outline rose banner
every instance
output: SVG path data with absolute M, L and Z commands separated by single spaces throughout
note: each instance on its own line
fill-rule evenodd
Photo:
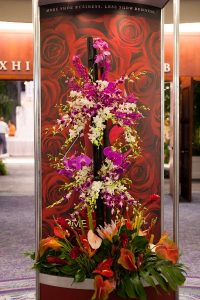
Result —
M 154 199 L 149 202 L 150 194 L 160 194 L 161 183 L 160 158 L 160 103 L 161 99 L 160 56 L 160 9 L 150 6 L 128 3 L 122 5 L 118 2 L 107 3 L 96 2 L 92 5 L 87 2 L 78 2 L 62 3 L 41 6 L 40 10 L 41 14 L 41 90 L 42 160 L 42 221 L 43 225 L 42 236 L 46 238 L 52 231 L 52 217 L 66 216 L 66 212 L 71 214 L 73 207 L 74 197 L 67 202 L 51 208 L 46 208 L 59 199 L 62 194 L 59 188 L 63 183 L 63 178 L 48 164 L 48 153 L 52 153 L 56 156 L 59 152 L 60 147 L 65 139 L 64 134 L 54 135 L 49 130 L 59 116 L 59 111 L 56 106 L 66 101 L 67 88 L 61 73 L 70 74 L 72 65 L 72 56 L 78 55 L 85 66 L 87 66 L 87 52 L 86 41 L 88 36 L 99 37 L 108 43 L 112 58 L 109 79 L 113 80 L 125 74 L 131 78 L 140 74 L 140 79 L 136 81 L 129 81 L 126 85 L 127 94 L 133 93 L 139 98 L 138 103 L 150 109 L 144 113 L 145 117 L 138 122 L 138 130 L 141 140 L 142 155 L 133 162 L 128 174 L 132 181 L 130 193 L 150 208 L 150 214 L 158 219 L 154 232 L 157 240 L 160 235 L 160 198 Z M 115 139 L 121 135 L 120 129 L 115 126 L 110 128 L 109 135 L 109 142 L 111 146 Z M 88 137 L 85 135 L 80 139 L 86 150 L 86 154 L 91 156 L 92 150 Z M 77 142 L 70 151 L 71 155 L 80 148 L 80 142 Z

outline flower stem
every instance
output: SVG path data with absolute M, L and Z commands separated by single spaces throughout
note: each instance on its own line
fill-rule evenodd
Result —
M 82 218 L 81 220 L 80 215 L 78 218 L 81 230 L 83 235 L 85 236 L 85 231 L 83 225 Z
M 87 208 L 87 213 L 89 225 L 89 229 L 94 230 L 93 221 L 92 216 L 92 212 L 89 206 Z

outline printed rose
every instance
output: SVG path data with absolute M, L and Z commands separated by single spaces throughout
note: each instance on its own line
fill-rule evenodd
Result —
M 151 107 L 158 99 L 155 100 L 155 94 L 157 97 L 157 93 L 159 93 L 159 78 L 158 74 L 155 69 L 151 66 L 145 66 L 145 61 L 141 61 L 136 59 L 134 66 L 134 70 L 131 66 L 127 72 L 128 75 L 131 80 L 127 81 L 126 84 L 127 92 L 130 94 L 134 93 L 136 97 L 138 97 L 143 100 L 142 101 L 144 105 L 146 105 L 146 103 L 151 110 Z M 140 76 L 139 80 L 134 80 L 135 76 Z M 152 102 L 148 102 L 150 98 L 154 100 Z
M 42 72 L 42 74 L 41 75 L 45 78 L 42 80 L 41 89 L 42 96 L 41 107 L 41 112 L 43 120 L 43 124 L 41 125 L 45 125 L 44 129 L 45 128 L 47 128 L 47 124 L 44 124 L 45 122 L 49 122 L 50 119 L 56 119 L 57 117 L 57 111 L 53 109 L 52 108 L 52 104 L 54 107 L 57 103 L 58 105 L 58 99 L 61 92 L 61 89 L 59 83 L 56 79 L 50 78 L 47 82 L 46 78 L 47 74 Z M 49 102 L 49 97 L 51 100 L 51 102 Z
M 110 280 L 103 280 L 102 276 L 98 275 L 97 275 L 94 280 L 94 283 L 95 291 L 91 300 L 104 300 L 108 299 L 109 294 L 116 288 L 116 281 L 115 283 L 114 279 Z
M 158 100 L 153 106 L 151 110 L 150 122 L 152 130 L 152 133 L 156 136 L 160 137 L 160 124 L 161 120 L 160 109 L 161 111 L 160 103 Z
M 110 29 L 110 33 L 112 37 L 117 44 L 118 45 L 122 47 L 125 46 L 127 52 L 127 48 L 130 48 L 135 50 L 135 52 L 137 47 L 139 51 L 141 46 L 143 46 L 144 42 L 150 31 L 149 25 L 144 17 L 136 18 L 132 16 L 117 15 L 110 20 L 110 17 L 108 20 Z
M 175 243 L 171 240 L 169 238 L 168 234 L 164 233 L 161 237 L 159 242 L 156 244 L 155 251 L 156 253 L 160 258 L 168 260 L 175 264 L 177 261 L 179 256 L 179 252 L 177 247 Z
M 119 260 L 118 258 L 118 264 L 122 265 L 123 267 L 124 268 L 130 271 L 136 271 L 137 267 L 135 263 L 135 257 L 133 253 L 129 250 L 124 248 L 121 248 Z
M 152 62 L 152 63 L 158 70 L 159 72 L 160 68 L 160 33 L 158 30 L 157 32 L 153 32 L 146 41 L 146 44 L 144 50 L 146 53 L 146 54 Z
M 49 163 L 48 156 L 48 155 L 50 151 L 53 156 L 57 156 L 58 152 L 58 150 L 62 145 L 65 138 L 64 132 L 60 132 L 56 135 L 56 139 L 52 132 L 52 130 L 49 125 L 49 123 L 45 123 L 43 124 L 42 133 L 42 145 L 41 143 L 42 151 L 42 158 L 44 162 Z M 47 130 L 48 127 L 48 132 Z
M 64 193 L 63 192 L 59 190 L 59 187 L 65 183 L 65 182 L 62 177 L 58 175 L 60 174 L 55 174 L 55 170 L 54 172 L 48 169 L 49 172 L 43 181 L 43 186 L 44 184 L 43 191 L 42 190 L 44 196 L 45 194 L 44 205 L 43 203 L 44 208 L 42 209 L 45 211 L 49 209 L 45 207 L 52 205 L 55 201 L 56 201 L 60 200 L 64 195 Z M 55 215 L 57 214 L 50 212 L 48 213 L 51 215 Z M 69 208 L 70 203 L 68 201 L 67 205 Z M 46 213 L 44 212 L 43 212 L 44 214 Z
M 68 222 L 65 218 L 61 217 L 58 217 L 56 220 L 57 223 L 61 226 L 63 230 L 69 229 L 70 227 Z
M 49 23 L 48 29 L 44 30 L 44 28 L 40 31 L 42 32 L 41 39 L 41 45 L 42 43 L 41 52 L 41 62 L 43 67 L 50 69 L 50 71 L 55 70 L 62 69 L 62 68 L 66 63 L 69 57 L 70 50 L 70 45 L 74 43 L 75 37 L 74 30 L 73 32 L 71 22 L 69 25 L 65 20 L 65 24 L 59 25 L 61 24 L 55 25 L 57 24 L 51 25 Z M 50 26 L 53 26 L 53 30 L 49 29 Z

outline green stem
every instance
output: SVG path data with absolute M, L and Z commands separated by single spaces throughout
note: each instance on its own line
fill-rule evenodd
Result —
M 93 230 L 94 232 L 94 229 L 92 217 L 92 212 L 89 206 L 87 208 L 87 213 L 89 224 L 89 229 Z
M 85 236 L 86 234 L 83 226 L 82 219 L 79 217 L 81 216 L 78 217 L 81 230 L 83 235 Z

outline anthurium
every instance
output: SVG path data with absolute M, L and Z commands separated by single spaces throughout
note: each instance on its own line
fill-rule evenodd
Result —
M 158 243 L 156 244 L 155 251 L 158 256 L 164 259 L 166 259 L 170 261 L 175 264 L 177 261 L 179 257 L 179 252 L 177 247 L 175 243 L 171 240 L 169 238 L 168 233 L 167 235 L 166 233 L 162 235 Z
M 61 244 L 56 238 L 52 237 L 48 237 L 46 238 L 41 240 L 40 242 L 39 253 L 40 258 L 48 248 L 49 248 L 53 249 L 57 251 L 58 250 L 60 250 L 61 246 Z
M 89 230 L 87 236 L 88 241 L 92 249 L 97 249 L 101 246 L 102 240 L 102 239 L 95 234 L 92 230 Z
M 87 238 L 85 236 L 81 235 L 80 236 L 80 241 L 82 245 L 82 250 L 90 257 L 91 257 L 95 254 L 96 250 L 94 248 L 93 250 L 89 243 Z
M 55 236 L 61 238 L 62 239 L 66 237 L 69 237 L 70 235 L 68 230 L 62 230 L 62 228 L 57 226 L 54 227 L 54 232 Z
M 98 275 L 96 275 L 94 281 L 94 285 L 95 291 L 93 296 L 91 300 L 107 300 L 109 296 L 110 293 L 115 289 L 116 285 L 116 283 L 114 279 L 107 280 L 109 279 L 104 280 L 102 276 Z
M 105 277 L 113 277 L 114 273 L 111 269 L 110 269 L 113 263 L 113 259 L 111 258 L 107 258 L 109 259 L 106 259 L 102 262 L 98 264 L 96 269 L 92 272 L 98 274 L 99 274 Z
M 66 265 L 69 263 L 67 261 L 56 256 L 49 255 L 48 257 L 47 255 L 47 261 L 48 263 L 52 263 L 55 264 L 53 263 L 57 264 Z
M 130 271 L 136 271 L 137 269 L 137 267 L 135 263 L 135 257 L 131 250 L 125 248 L 121 248 L 120 252 L 120 256 L 118 260 L 118 264 L 122 265 L 122 267 Z

